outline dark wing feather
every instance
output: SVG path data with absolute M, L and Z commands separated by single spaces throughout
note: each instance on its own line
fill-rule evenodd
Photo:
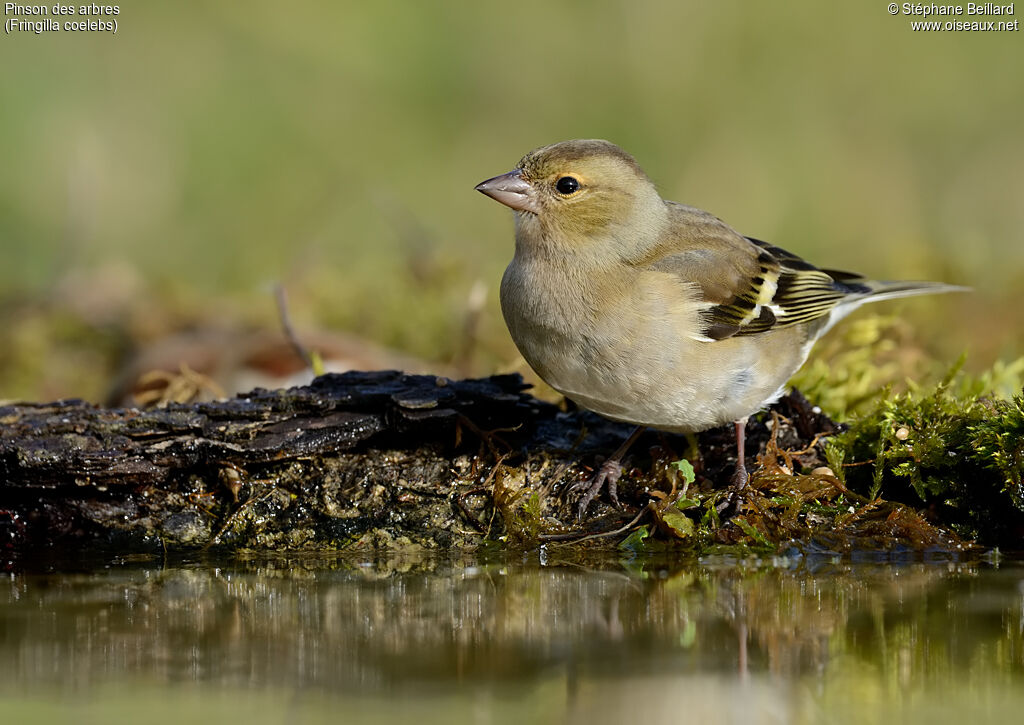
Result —
M 626 261 L 632 265 L 674 274 L 699 289 L 704 327 L 698 332 L 702 339 L 718 340 L 738 335 L 749 335 L 821 319 L 823 324 L 833 309 L 845 299 L 870 294 L 874 291 L 862 277 L 848 273 L 820 269 L 786 250 L 756 239 L 744 237 L 707 212 L 674 202 L 666 202 L 673 217 L 672 233 L 662 238 L 659 244 Z
M 851 295 L 868 294 L 871 290 L 858 275 L 842 272 L 820 269 L 784 249 L 759 240 L 747 239 L 760 250 L 757 259 L 761 273 L 750 278 L 747 284 L 739 287 L 732 300 L 710 307 L 702 312 L 707 326 L 706 335 L 714 340 L 734 335 L 756 334 L 774 328 L 804 323 L 826 317 L 838 304 Z

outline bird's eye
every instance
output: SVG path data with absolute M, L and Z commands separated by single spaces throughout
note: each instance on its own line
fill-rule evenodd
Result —
M 569 176 L 563 176 L 556 181 L 555 188 L 560 194 L 567 195 L 571 195 L 580 189 L 580 183 L 576 178 Z

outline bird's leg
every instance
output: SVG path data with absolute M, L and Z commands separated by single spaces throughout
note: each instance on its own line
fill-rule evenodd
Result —
M 622 472 L 621 461 L 629 449 L 645 430 L 645 426 L 638 426 L 617 450 L 607 459 L 603 462 L 589 482 L 581 484 L 573 489 L 587 487 L 578 504 L 578 518 L 582 519 L 590 503 L 598 494 L 603 486 L 607 483 L 609 494 L 614 505 L 618 508 L 617 482 Z
M 735 491 L 740 491 L 746 487 L 748 480 L 748 474 L 745 465 L 745 427 L 748 419 L 745 417 L 734 422 L 737 447 L 737 459 L 734 473 L 732 479 L 732 485 Z
M 745 465 L 745 427 L 748 419 L 745 417 L 734 422 L 737 445 L 737 459 L 730 486 L 725 495 L 715 507 L 723 521 L 735 515 L 741 506 L 748 482 L 748 475 Z

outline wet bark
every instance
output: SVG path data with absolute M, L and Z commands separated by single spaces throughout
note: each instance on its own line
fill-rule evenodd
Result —
M 686 439 L 650 432 L 638 441 L 619 487 L 624 508 L 615 510 L 602 495 L 581 524 L 576 521 L 573 485 L 588 478 L 596 465 L 628 436 L 631 428 L 579 410 L 566 410 L 532 397 L 517 374 L 458 381 L 386 371 L 322 376 L 306 387 L 258 391 L 226 401 L 145 410 L 100 408 L 77 400 L 0 407 L 0 548 L 18 552 L 40 547 L 110 546 L 127 551 L 219 546 L 247 549 L 325 549 L 365 548 L 472 549 L 489 540 L 504 545 L 530 545 L 588 531 L 610 531 L 622 526 L 674 484 L 668 463 L 686 454 Z M 778 443 L 794 450 L 808 447 L 819 433 L 833 432 L 836 426 L 795 393 L 778 403 L 787 418 L 778 432 Z M 701 460 L 696 487 L 726 485 L 736 455 L 730 426 L 700 435 Z M 763 450 L 770 430 L 754 420 L 748 428 L 748 452 Z M 812 446 L 800 460 L 807 465 L 823 464 L 820 446 Z

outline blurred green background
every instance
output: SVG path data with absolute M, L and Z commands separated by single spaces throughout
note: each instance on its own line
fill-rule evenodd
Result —
M 1024 353 L 1019 334 L 1024 324 L 1024 56 L 1021 33 L 912 32 L 908 16 L 890 16 L 885 3 L 615 2 L 316 2 L 151 1 L 121 4 L 117 33 L 13 33 L 0 38 L 0 399 L 76 396 L 102 400 L 132 357 L 165 336 L 206 329 L 280 331 L 271 286 L 285 285 L 296 331 L 347 331 L 457 372 L 483 374 L 519 366 L 497 304 L 497 282 L 512 252 L 512 215 L 472 190 L 476 182 L 507 170 L 535 146 L 575 137 L 606 137 L 633 153 L 666 197 L 708 209 L 745 233 L 774 242 L 821 264 L 885 278 L 929 278 L 974 286 L 975 293 L 887 305 L 908 318 L 911 342 L 947 366 L 965 349 L 975 369 Z M 466 351 L 473 285 L 486 284 L 471 358 Z M 226 331 L 220 345 L 239 345 Z

